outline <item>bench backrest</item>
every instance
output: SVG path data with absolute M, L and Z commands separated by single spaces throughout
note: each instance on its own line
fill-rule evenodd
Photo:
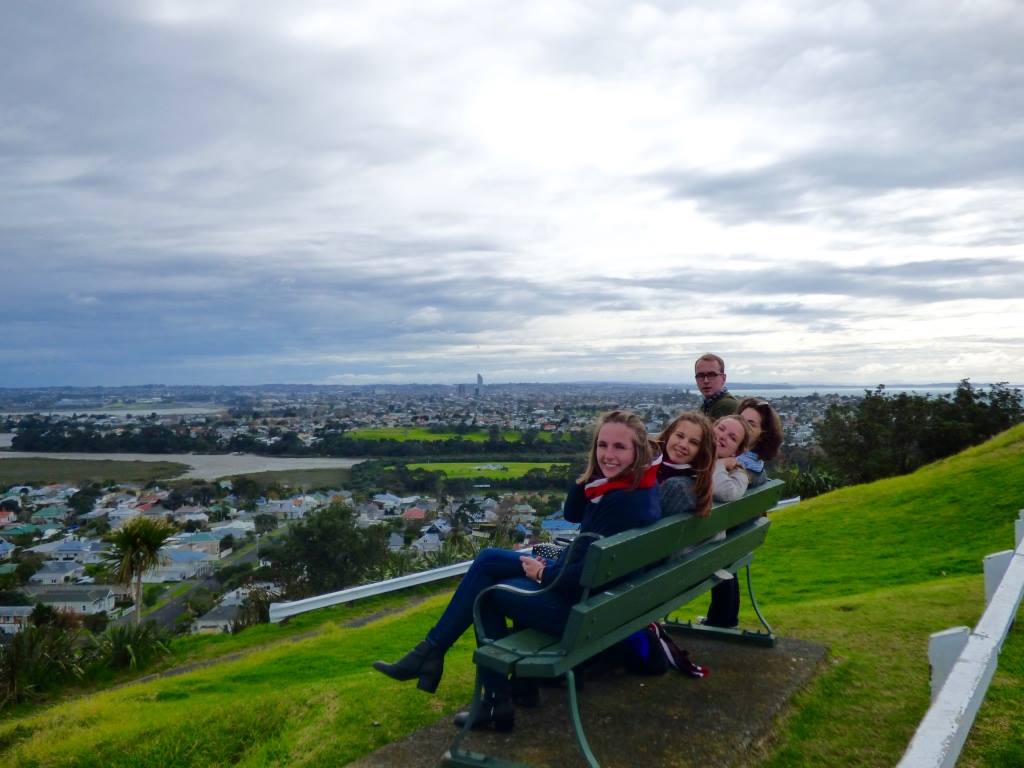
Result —
M 671 516 L 643 529 L 627 531 L 595 541 L 588 547 L 581 577 L 581 586 L 594 589 L 617 580 L 649 565 L 751 519 L 759 517 L 773 507 L 778 502 L 785 484 L 778 480 L 772 480 L 746 493 L 736 501 L 715 506 L 709 516 L 702 518 L 686 513 Z
M 560 643 L 566 650 L 594 641 L 607 645 L 624 637 L 636 627 L 664 615 L 690 599 L 707 588 L 709 579 L 713 573 L 734 563 L 757 548 L 765 540 L 770 521 L 762 515 L 776 504 L 785 485 L 780 480 L 771 482 L 750 491 L 742 499 L 715 507 L 709 517 L 699 518 L 689 514 L 676 515 L 639 531 L 628 531 L 596 541 L 588 548 L 581 583 L 592 589 L 590 596 L 573 607 Z M 713 542 L 707 540 L 721 531 L 728 531 L 726 538 Z M 692 551 L 682 554 L 686 547 L 695 547 Z M 599 588 L 616 581 L 610 588 Z

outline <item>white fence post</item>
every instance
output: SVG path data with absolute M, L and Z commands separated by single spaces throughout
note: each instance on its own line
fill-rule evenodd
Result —
M 928 656 L 931 669 L 931 700 L 934 701 L 952 669 L 967 643 L 970 633 L 970 627 L 960 626 L 932 634 L 929 639 Z
M 983 561 L 985 605 L 989 604 L 1004 576 L 1014 554 L 1014 550 L 1006 550 L 987 555 Z
M 986 590 L 987 606 L 974 631 L 969 633 L 958 657 L 954 660 L 937 693 L 933 692 L 933 700 L 899 763 L 897 768 L 954 768 L 995 672 L 1003 643 L 1014 621 L 1024 593 L 1024 545 L 1017 526 L 1018 547 L 1005 558 L 1001 552 L 986 558 Z M 939 665 L 948 664 L 948 660 L 937 651 L 933 659 L 933 642 L 938 638 L 938 645 L 953 645 L 962 635 L 962 628 L 955 628 L 932 636 L 929 648 L 933 683 L 940 675 Z M 1002 570 L 1001 579 L 990 595 L 988 588 L 989 573 Z
M 1015 547 L 1019 547 L 1024 539 L 1024 508 L 1019 513 L 1019 519 L 1015 521 Z

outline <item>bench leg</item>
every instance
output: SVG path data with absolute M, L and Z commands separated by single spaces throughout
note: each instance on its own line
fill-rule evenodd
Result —
M 746 567 L 747 584 L 752 606 L 758 618 L 766 631 L 756 631 L 734 628 L 723 628 L 694 623 L 690 621 L 682 622 L 666 617 L 664 624 L 671 631 L 686 634 L 721 640 L 731 641 L 768 647 L 774 647 L 776 639 L 772 629 L 761 613 L 754 594 L 751 579 L 749 558 L 729 567 L 730 571 L 734 566 L 738 572 L 740 567 Z M 709 587 L 719 583 L 717 576 L 704 583 Z
M 482 758 L 486 760 L 486 756 L 461 750 L 460 745 L 471 729 L 472 724 L 480 712 L 483 695 L 483 682 L 482 675 L 478 666 L 475 680 L 473 696 L 470 706 L 470 714 L 465 725 L 461 728 L 444 756 L 442 766 L 463 766 L 479 764 Z
M 466 736 L 471 730 L 471 725 L 481 710 L 484 691 L 483 678 L 478 666 L 476 677 L 473 697 L 470 707 L 470 715 L 465 726 L 459 731 L 448 750 L 443 755 L 440 764 L 440 768 L 531 768 L 525 765 L 508 761 L 501 758 L 461 749 L 460 745 Z
M 590 748 L 584 733 L 582 722 L 579 712 L 574 672 L 570 669 L 566 674 L 570 713 L 579 747 L 587 763 L 590 768 L 601 768 Z
M 751 605 L 755 612 L 759 620 L 769 636 L 774 637 L 772 628 L 762 615 L 757 602 L 752 584 L 750 564 L 746 565 L 746 579 Z

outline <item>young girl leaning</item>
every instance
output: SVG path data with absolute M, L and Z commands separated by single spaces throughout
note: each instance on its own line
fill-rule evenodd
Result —
M 679 413 L 662 431 L 655 441 L 662 447 L 663 461 L 658 470 L 659 489 L 663 517 L 685 512 L 704 518 L 710 514 L 712 499 L 712 479 L 716 455 L 712 423 L 708 418 L 696 411 Z

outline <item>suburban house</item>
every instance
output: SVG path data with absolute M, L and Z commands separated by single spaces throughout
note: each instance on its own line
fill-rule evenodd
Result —
M 9 560 L 15 548 L 15 547 L 4 539 L 0 539 L 0 561 Z
M 162 562 L 157 566 L 144 574 L 142 579 L 144 583 L 159 583 L 171 581 L 178 581 L 209 576 L 213 571 L 213 563 L 217 558 L 204 552 L 181 548 L 164 547 L 160 551 Z
M 424 510 L 418 507 L 411 507 L 404 512 L 403 512 L 401 516 L 404 521 L 409 522 L 424 522 L 426 514 Z
M 562 535 L 575 536 L 579 529 L 580 523 L 571 523 L 565 520 L 563 516 L 545 518 L 541 522 L 541 527 L 542 531 L 548 533 L 553 538 Z
M 59 543 L 49 555 L 51 559 L 64 562 L 68 562 L 75 561 L 83 564 L 92 550 L 91 546 L 91 542 L 77 539 L 68 539 Z
M 255 533 L 255 524 L 254 520 L 247 520 L 238 519 L 211 526 L 210 531 L 218 535 L 226 535 L 230 533 L 237 538 L 241 535 L 243 536 L 249 532 Z M 224 533 L 219 532 L 224 531 Z
M 10 635 L 18 633 L 26 626 L 30 624 L 30 616 L 35 606 L 0 606 L 0 633 Z
M 49 506 L 31 513 L 30 522 L 42 526 L 53 526 L 61 524 L 67 517 L 69 512 L 66 507 L 58 506 Z
M 401 551 L 404 547 L 404 538 L 400 533 L 394 532 L 390 534 L 387 547 L 388 546 L 389 551 L 396 552 Z
M 235 589 L 228 592 L 223 595 L 220 600 L 220 605 L 241 605 L 250 595 L 253 591 L 260 590 L 267 593 L 271 597 L 275 598 L 280 597 L 282 588 L 272 582 L 254 582 L 256 583 L 244 584 Z
M 17 521 L 17 514 L 15 511 L 7 509 L 0 509 L 0 526 L 16 523 Z
M 18 524 L 10 525 L 0 531 L 0 536 L 9 539 L 24 535 L 29 535 L 36 536 L 42 534 L 44 530 L 41 526 L 25 523 Z
M 373 496 L 372 501 L 380 508 L 386 512 L 394 512 L 399 506 L 402 500 L 401 498 L 393 494 L 387 493 L 381 493 Z
M 239 604 L 222 604 L 216 606 L 204 615 L 194 620 L 192 626 L 192 632 L 200 634 L 229 633 L 238 615 L 240 608 Z
M 46 561 L 38 571 L 29 578 L 30 584 L 55 585 L 59 584 L 72 583 L 78 578 L 85 575 L 85 570 L 82 564 L 72 561 L 68 562 L 58 561 Z
M 198 532 L 196 533 L 183 533 L 173 537 L 184 547 L 196 552 L 201 552 L 218 558 L 220 554 L 220 543 L 221 537 L 209 532 Z
M 442 539 L 446 539 L 451 534 L 452 530 L 451 526 L 446 519 L 437 519 L 431 523 L 429 527 L 427 527 L 425 532 L 437 534 Z
M 131 506 L 123 505 L 108 511 L 107 515 L 109 524 L 112 529 L 117 529 L 124 525 L 124 523 L 133 518 L 138 517 L 141 513 L 139 510 Z
M 431 533 L 425 533 L 411 544 L 411 548 L 421 553 L 432 553 L 440 551 L 441 547 L 441 541 L 437 534 Z
M 31 591 L 30 598 L 58 610 L 63 610 L 81 614 L 95 614 L 104 611 L 111 612 L 115 606 L 115 593 L 108 585 L 67 585 L 69 586 L 35 589 Z
M 204 525 L 209 523 L 209 515 L 202 508 L 191 506 L 189 507 L 180 507 L 174 514 L 174 520 L 181 525 L 191 522 L 199 523 Z

